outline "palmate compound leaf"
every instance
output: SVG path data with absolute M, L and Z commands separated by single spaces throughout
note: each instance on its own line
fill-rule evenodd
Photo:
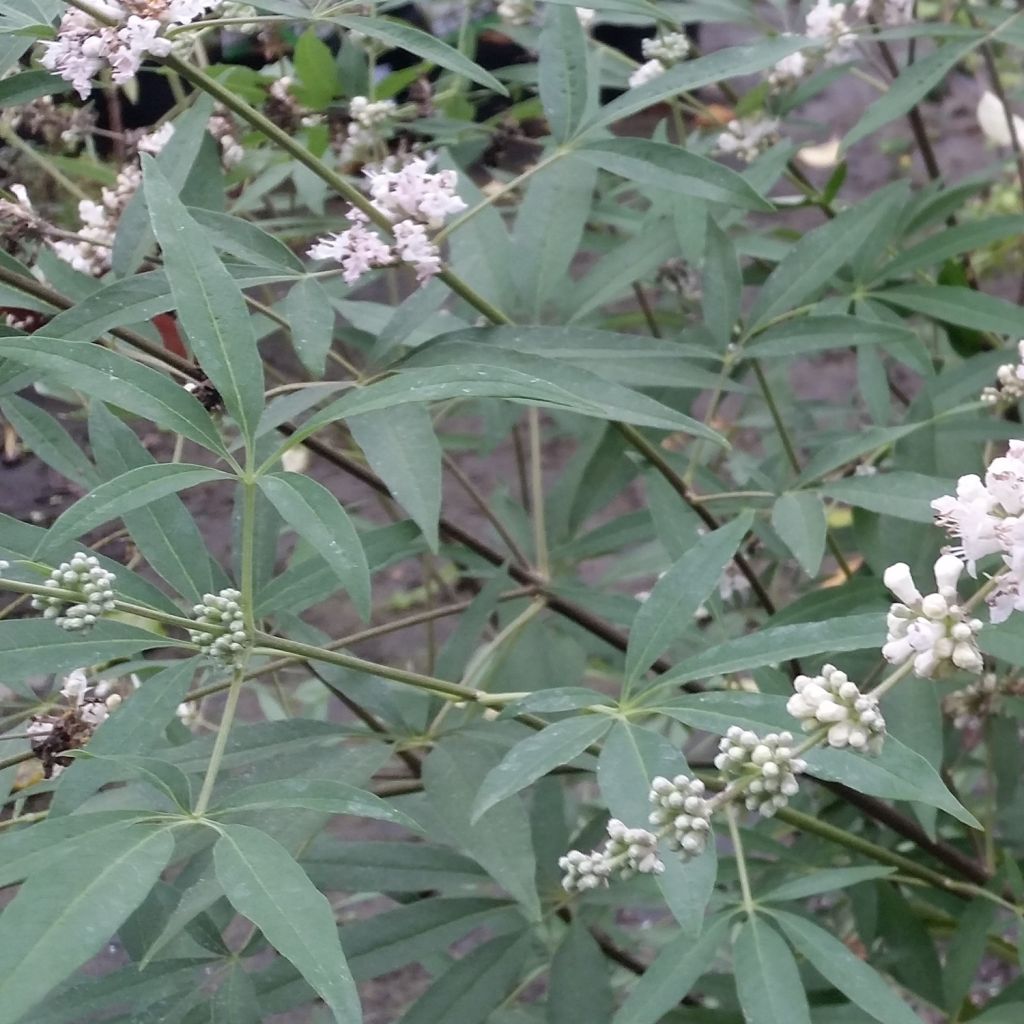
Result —
M 739 1001 L 747 1024 L 811 1024 L 809 1008 L 795 959 L 787 944 L 769 924 L 757 916 L 751 916 L 741 928 L 733 946 L 733 967 Z
M 113 934 L 150 892 L 171 856 L 175 845 L 169 828 L 135 823 L 116 829 L 107 829 L 75 839 L 60 858 L 46 861 L 47 871 L 31 875 L 0 917 L 0 1024 L 13 1024 L 64 979 L 103 948 Z
M 215 871 L 227 897 L 236 910 L 260 928 L 267 941 L 298 970 L 306 981 L 329 1007 L 337 1024 L 359 1024 L 362 1019 L 360 1001 L 339 940 L 334 914 L 328 901 L 313 885 L 303 870 L 283 846 L 264 832 L 243 825 L 220 825 L 221 836 L 214 849 Z
M 850 1000 L 881 1024 L 921 1024 L 922 1018 L 911 1010 L 896 994 L 890 984 L 867 963 L 856 955 L 842 942 L 807 919 L 781 911 L 773 911 L 772 915 L 796 950 L 824 977 Z

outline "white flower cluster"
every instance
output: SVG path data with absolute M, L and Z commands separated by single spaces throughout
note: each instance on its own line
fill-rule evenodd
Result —
M 534 0 L 501 0 L 496 9 L 496 13 L 503 24 L 512 27 L 519 27 L 529 25 L 534 19 L 537 12 Z
M 379 157 L 381 144 L 400 109 L 392 99 L 373 101 L 364 96 L 356 96 L 349 102 L 349 115 L 351 119 L 345 129 L 345 134 L 340 143 L 339 161 L 345 167 L 359 166 Z
M 930 678 L 940 671 L 954 666 L 977 674 L 982 670 L 983 660 L 976 643 L 976 636 L 983 624 L 977 619 L 969 619 L 958 603 L 957 583 L 965 565 L 955 555 L 945 554 L 934 565 L 937 592 L 923 596 L 917 588 L 906 563 L 897 563 L 886 570 L 883 577 L 885 585 L 899 600 L 891 606 L 887 619 L 888 635 L 881 653 L 888 663 L 899 666 L 912 661 L 914 674 L 922 678 Z
M 986 387 L 981 394 L 981 400 L 987 404 L 996 405 L 1009 405 L 1020 401 L 1024 396 L 1024 339 L 1018 342 L 1019 361 L 1015 364 L 1011 363 L 1001 365 L 998 369 L 996 375 L 996 385 L 992 387 Z
M 664 865 L 657 853 L 657 836 L 644 829 L 628 827 L 618 819 L 610 819 L 607 828 L 608 839 L 601 850 L 587 854 L 575 849 L 559 859 L 559 866 L 564 872 L 562 886 L 568 892 L 581 892 L 607 885 L 611 876 L 615 875 L 624 880 L 638 873 L 659 874 L 664 871 Z
M 225 169 L 230 169 L 236 166 L 244 159 L 245 151 L 238 138 L 235 126 L 230 117 L 223 113 L 215 113 L 210 118 L 207 125 L 207 130 L 211 136 L 217 143 L 220 150 L 221 162 Z
M 226 587 L 217 594 L 204 593 L 203 602 L 193 607 L 193 617 L 200 623 L 221 627 L 225 632 L 217 635 L 204 631 L 190 630 L 190 639 L 199 646 L 207 656 L 229 664 L 234 663 L 239 653 L 249 646 L 250 639 L 246 633 L 240 591 Z
M 787 711 L 800 721 L 805 732 L 813 732 L 827 726 L 827 743 L 834 748 L 851 748 L 874 755 L 880 754 L 886 732 L 885 722 L 875 698 L 861 693 L 857 685 L 843 672 L 831 665 L 824 665 L 819 676 L 798 675 L 794 681 L 795 694 L 787 701 Z
M 70 8 L 61 20 L 56 39 L 45 43 L 41 62 L 44 67 L 72 84 L 82 98 L 87 99 L 92 89 L 92 79 L 104 66 L 110 66 L 114 83 L 122 84 L 133 79 L 146 56 L 166 57 L 171 49 L 171 42 L 160 34 L 167 26 L 186 24 L 216 4 L 214 0 L 94 0 L 95 10 L 115 24 L 103 24 L 77 8 Z
M 724 132 L 718 136 L 716 147 L 717 152 L 724 155 L 735 156 L 749 164 L 762 152 L 779 140 L 779 119 L 764 117 L 752 117 L 729 121 Z
M 413 266 L 421 283 L 439 272 L 441 268 L 439 249 L 427 234 L 427 230 L 440 228 L 446 216 L 464 210 L 467 204 L 456 194 L 457 174 L 453 171 L 430 172 L 432 158 L 415 158 L 396 169 L 385 167 L 367 172 L 372 205 L 391 221 L 395 241 L 391 245 L 374 232 L 366 215 L 352 207 L 347 214 L 352 226 L 342 233 L 324 237 L 309 249 L 308 255 L 315 259 L 334 259 L 344 267 L 344 280 L 352 284 L 371 268 L 403 262 Z
M 705 850 L 711 831 L 712 804 L 705 797 L 705 787 L 703 782 L 681 774 L 671 779 L 659 776 L 652 780 L 649 799 L 654 808 L 649 817 L 649 822 L 659 827 L 659 833 L 667 832 L 669 846 L 679 852 L 684 861 L 698 856 Z
M 672 32 L 653 38 L 643 39 L 642 44 L 642 54 L 645 60 L 629 77 L 629 86 L 635 88 L 653 80 L 670 68 L 685 59 L 692 49 L 688 37 L 683 32 Z
M 947 695 L 942 702 L 943 711 L 953 719 L 954 726 L 959 729 L 976 728 L 980 727 L 986 719 L 1001 712 L 1003 696 L 997 677 L 994 673 L 986 673 L 963 688 Z
M 828 67 L 851 58 L 856 45 L 856 37 L 847 21 L 847 15 L 852 11 L 863 18 L 876 0 L 859 0 L 849 7 L 841 3 L 833 3 L 829 0 L 817 0 L 806 15 L 803 35 L 824 45 L 809 57 L 799 50 L 777 62 L 769 76 L 769 84 L 776 90 L 793 85 L 816 67 L 819 62 Z M 883 0 L 885 24 L 903 24 L 904 22 L 889 22 L 896 8 L 902 8 L 914 0 Z
M 94 687 L 89 683 L 84 669 L 76 669 L 66 677 L 64 685 L 59 692 L 70 704 L 77 708 L 81 720 L 94 728 L 106 720 L 110 712 L 120 706 L 123 698 L 117 693 L 106 694 L 110 687 L 100 684 Z
M 789 732 L 773 733 L 760 737 L 755 733 L 737 726 L 731 726 L 721 741 L 714 763 L 727 780 L 743 783 L 743 799 L 748 810 L 756 811 L 765 817 L 771 817 L 799 791 L 796 775 L 805 771 L 806 763 L 794 755 L 791 746 L 793 738 Z
M 35 596 L 32 600 L 32 607 L 43 612 L 43 617 L 55 620 L 57 625 L 68 631 L 80 631 L 88 629 L 105 613 L 114 609 L 115 595 L 114 588 L 115 574 L 103 568 L 96 557 L 80 552 L 74 555 L 70 561 L 62 563 L 50 573 L 48 582 L 52 587 L 74 592 L 82 598 L 80 602 L 71 603 L 60 597 Z
M 998 578 L 995 588 L 988 597 L 992 622 L 1005 621 L 1014 610 L 1024 610 L 1024 588 L 1020 585 L 1024 577 L 1024 440 L 1009 441 L 1008 453 L 991 461 L 983 480 L 974 474 L 960 477 L 955 496 L 946 495 L 931 502 L 937 521 L 959 543 L 951 550 L 964 560 L 970 576 L 976 576 L 976 562 L 989 555 L 997 554 L 1001 556 L 1006 569 Z
M 77 240 L 57 239 L 51 243 L 56 255 L 81 273 L 96 277 L 101 276 L 110 269 L 112 248 L 120 219 L 126 207 L 141 185 L 142 179 L 141 167 L 136 161 L 122 167 L 112 188 L 103 187 L 99 202 L 89 199 L 81 200 L 78 205 L 80 223 Z M 174 132 L 173 124 L 168 123 L 140 137 L 136 140 L 136 150 L 154 155 L 160 152 Z

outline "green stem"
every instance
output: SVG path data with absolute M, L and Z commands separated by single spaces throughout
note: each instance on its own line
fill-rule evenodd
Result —
M 208 807 L 223 756 L 225 751 L 230 730 L 237 708 L 245 669 L 240 665 L 236 670 L 229 689 L 210 760 L 193 813 L 195 817 L 202 817 Z
M 545 515 L 545 502 L 543 484 L 540 412 L 537 407 L 531 406 L 528 411 L 529 449 L 530 447 L 531 511 L 533 524 L 535 553 L 538 575 L 546 580 L 550 570 Z
M 756 906 L 751 889 L 741 836 L 737 818 L 737 812 L 734 804 L 730 803 L 726 805 L 726 814 L 738 872 L 744 910 L 752 918 L 756 912 Z

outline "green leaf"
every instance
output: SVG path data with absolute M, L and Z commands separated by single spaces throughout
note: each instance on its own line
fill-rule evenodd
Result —
M 852 953 L 846 945 L 821 928 L 802 917 L 779 911 L 772 911 L 773 918 L 779 923 L 796 950 L 806 958 L 819 973 L 852 1002 L 882 1024 L 921 1024 L 922 1018 L 911 1010 L 895 993 L 888 983 L 867 963 Z
M 929 93 L 946 75 L 956 65 L 981 42 L 980 36 L 969 40 L 947 43 L 913 64 L 904 68 L 885 93 L 871 104 L 854 127 L 844 137 L 842 147 L 844 153 L 854 144 L 888 123 L 906 113 Z
M 879 271 L 879 278 L 886 279 L 909 274 L 921 269 L 938 265 L 950 258 L 965 252 L 972 252 L 1007 238 L 1024 236 L 1024 215 L 1005 215 L 989 217 L 978 221 L 948 226 L 899 254 Z
M 343 814 L 388 821 L 419 832 L 419 826 L 411 819 L 374 794 L 332 779 L 292 778 L 263 783 L 258 783 L 235 790 L 225 801 L 216 805 L 210 812 L 211 816 L 255 810 L 269 810 L 293 807 L 321 811 L 331 814 Z
M 297 436 L 304 437 L 339 419 L 406 404 L 466 397 L 495 398 L 559 409 L 604 420 L 611 419 L 659 429 L 684 432 L 723 444 L 721 436 L 699 422 L 639 393 L 605 380 L 581 369 L 538 357 L 485 349 L 477 346 L 470 361 L 438 366 L 413 366 L 333 402 L 313 417 Z M 435 346 L 421 358 L 469 356 L 468 346 L 446 343 L 444 347 Z
M 40 546 L 41 550 L 52 550 L 67 540 L 77 537 L 114 518 L 181 490 L 217 480 L 233 479 L 230 475 L 215 469 L 195 465 L 176 463 L 155 463 L 132 469 L 100 485 L 62 513 L 48 531 Z
M 717 587 L 723 571 L 732 559 L 753 521 L 753 514 L 747 511 L 725 526 L 703 537 L 674 564 L 657 582 L 637 613 L 630 631 L 625 666 L 626 686 L 633 684 L 692 622 L 694 614 Z
M 516 286 L 525 315 L 518 319 L 539 320 L 544 309 L 567 283 L 569 267 L 578 250 L 591 211 L 592 195 L 597 175 L 595 168 L 574 154 L 561 158 L 535 175 L 529 184 L 516 216 L 511 257 L 504 269 Z
M 552 960 L 547 993 L 546 1012 L 546 1024 L 579 1024 L 582 1020 L 588 1024 L 607 1024 L 611 1019 L 614 1002 L 609 976 L 607 960 L 586 926 L 576 917 L 572 922 Z
M 482 1024 L 494 1010 L 509 996 L 519 976 L 529 943 L 514 935 L 492 940 L 473 950 L 446 970 L 400 1019 L 400 1024 Z
M 30 337 L 0 337 L 0 355 L 20 364 L 44 371 L 53 380 L 147 419 L 168 430 L 181 434 L 217 454 L 226 454 L 226 450 L 209 414 L 193 396 L 160 372 L 101 346 L 67 341 L 35 334 Z
M 740 1004 L 747 1024 L 811 1024 L 809 1008 L 794 957 L 785 942 L 768 924 L 755 916 L 746 921 L 734 943 L 733 969 Z
M 373 18 L 349 15 L 332 16 L 327 19 L 393 47 L 407 50 L 422 58 L 487 88 L 503 96 L 509 95 L 506 88 L 491 74 L 471 61 L 458 51 L 430 35 L 401 22 L 378 16 Z
M 466 737 L 446 738 L 445 742 L 436 746 L 424 762 L 424 776 L 430 812 L 437 822 L 436 839 L 450 842 L 471 855 L 506 891 L 520 902 L 532 919 L 540 919 L 540 906 L 535 887 L 535 859 L 530 839 L 528 817 L 521 801 L 507 801 L 493 807 L 474 823 L 471 817 L 471 809 L 481 780 L 495 763 L 492 749 Z M 431 831 L 431 822 L 424 819 L 422 823 Z
M 682 661 L 671 673 L 658 679 L 659 688 L 686 681 L 780 663 L 791 659 L 826 653 L 832 654 L 881 646 L 885 636 L 884 616 L 871 614 L 853 616 L 826 622 L 801 623 L 774 627 L 770 625 L 760 631 L 722 643 Z
M 639 138 L 614 138 L 591 142 L 574 152 L 579 158 L 639 185 L 647 185 L 732 206 L 759 211 L 773 210 L 772 204 L 758 193 L 740 174 L 723 165 L 670 144 Z
M 601 108 L 585 127 L 587 131 L 606 126 L 681 93 L 694 91 L 700 87 L 735 77 L 756 73 L 775 64 L 784 57 L 807 45 L 805 40 L 795 36 L 779 36 L 762 42 L 719 50 L 712 54 L 683 62 L 646 84 L 629 90 L 610 103 Z
M 101 831 L 81 838 L 59 859 L 47 862 L 47 871 L 30 876 L 0 917 L 0 1023 L 13 1024 L 65 978 L 102 949 L 124 921 L 146 897 L 169 860 L 175 844 L 169 829 L 129 824 L 122 829 Z
M 484 779 L 474 801 L 471 821 L 475 823 L 492 807 L 528 786 L 555 768 L 572 762 L 607 732 L 613 720 L 605 715 L 591 715 L 570 718 L 554 723 L 521 741 L 511 748 L 499 764 L 490 770 Z
M 214 858 L 217 875 L 227 897 L 235 909 L 258 927 L 271 945 L 297 968 L 306 981 L 328 1006 L 338 1024 L 359 1024 L 362 1018 L 359 998 L 341 946 L 330 903 L 314 886 L 286 849 L 264 832 L 243 825 L 220 825 L 221 837 L 214 848 Z
M 163 252 L 164 263 L 181 324 L 199 364 L 218 390 L 245 438 L 252 439 L 263 407 L 263 371 L 253 326 L 239 288 L 216 254 L 204 231 L 191 217 L 154 161 L 143 154 L 144 188 L 154 232 Z
M 210 1002 L 210 1024 L 261 1024 L 263 1017 L 258 998 L 256 988 L 249 974 L 237 963 L 233 963 Z
M 886 877 L 894 872 L 896 868 L 879 866 L 855 867 L 817 870 L 807 876 L 795 878 L 758 895 L 759 902 L 782 901 L 801 899 L 850 887 L 863 881 Z
M 475 862 L 442 845 L 425 842 L 362 841 L 340 842 L 325 834 L 319 834 L 302 856 L 303 866 L 315 884 L 323 890 L 400 893 L 421 893 L 427 891 L 460 891 L 489 883 L 487 876 Z
M 0 409 L 25 443 L 41 460 L 65 477 L 87 490 L 98 483 L 99 477 L 96 469 L 72 438 L 56 419 L 37 405 L 15 395 L 10 395 L 0 403 Z
M 688 935 L 679 936 L 668 943 L 637 981 L 613 1019 L 613 1024 L 656 1024 L 688 994 L 700 978 L 711 966 L 718 950 L 728 934 L 729 920 L 728 916 L 720 916 L 709 923 L 698 939 Z
M 2 660 L 4 676 L 10 682 L 50 673 L 66 672 L 83 665 L 98 665 L 114 659 L 127 657 L 152 648 L 175 646 L 175 641 L 119 622 L 101 620 L 88 632 L 70 632 L 60 629 L 50 620 L 36 618 L 25 620 L 0 620 L 0 656 Z
M 314 110 L 323 110 L 339 93 L 339 82 L 333 54 L 327 44 L 318 37 L 315 28 L 310 26 L 298 39 L 295 45 L 294 58 L 295 71 L 301 85 L 295 91 L 301 103 Z
M 750 314 L 748 332 L 753 334 L 757 327 L 768 324 L 774 318 L 799 306 L 815 296 L 876 230 L 884 218 L 892 215 L 891 204 L 896 195 L 894 188 L 884 189 L 802 236 L 779 263 L 765 282 Z
M 949 942 L 945 969 L 942 977 L 946 1011 L 954 1018 L 958 1016 L 974 982 L 986 953 L 989 931 L 995 922 L 995 904 L 986 899 L 973 899 L 965 908 Z
M 930 501 L 953 491 L 954 485 L 951 480 L 904 471 L 896 471 L 866 476 L 851 476 L 820 487 L 820 493 L 857 507 L 911 521 L 932 524 L 934 517 Z
M 371 587 L 368 563 L 358 533 L 337 498 L 321 484 L 301 474 L 283 473 L 261 476 L 258 481 L 259 487 L 285 520 L 295 529 L 334 570 L 342 584 L 348 591 L 355 606 L 364 619 L 369 617 L 371 606 Z
M 387 485 L 390 492 L 405 509 L 420 529 L 430 549 L 436 552 L 438 548 L 438 524 L 441 510 L 442 492 L 441 468 L 442 450 L 435 434 L 431 417 L 425 406 L 409 404 L 352 417 L 346 421 L 350 432 L 363 451 L 371 468 Z
M 44 70 L 28 70 L 11 76 L 0 81 L 0 108 L 25 105 L 40 97 L 57 93 L 63 93 L 69 89 L 69 84 L 63 79 Z
M 705 260 L 702 281 L 703 288 L 701 304 L 705 325 L 711 332 L 722 349 L 731 342 L 733 329 L 739 314 L 742 286 L 740 267 L 734 245 L 728 235 L 722 231 L 712 217 L 708 215 L 706 227 Z
M 133 512 L 123 512 L 122 517 L 135 545 L 155 571 L 194 605 L 214 588 L 211 560 L 202 536 L 192 516 L 177 496 L 170 495 Z M 129 427 L 110 413 L 102 403 L 93 401 L 89 420 L 90 440 L 101 469 L 107 478 L 113 478 L 133 468 L 154 464 L 154 459 Z
M 793 554 L 809 577 L 814 578 L 819 571 L 825 548 L 827 525 L 825 508 L 820 496 L 806 491 L 784 493 L 773 504 L 771 523 L 776 532 Z
M 659 774 L 670 778 L 680 773 L 690 774 L 686 761 L 676 746 L 654 731 L 623 722 L 617 722 L 604 743 L 598 766 L 598 784 L 611 814 L 632 827 L 645 825 L 650 809 L 648 799 L 651 779 Z M 693 938 L 699 934 L 704 922 L 704 912 L 713 891 L 717 870 L 717 858 L 713 842 L 709 842 L 707 850 L 700 856 L 683 864 L 674 852 L 666 850 L 662 858 L 666 870 L 654 878 L 667 905 L 686 936 Z
M 872 344 L 887 346 L 914 341 L 915 334 L 907 328 L 847 315 L 811 315 L 788 320 L 757 335 L 746 345 L 746 355 L 758 358 L 789 357 L 844 347 Z
M 1024 311 L 1012 302 L 967 288 L 944 285 L 908 285 L 872 293 L 873 297 L 892 306 L 922 314 L 944 323 L 1010 335 L 1015 338 L 1024 334 Z
M 192 805 L 192 794 L 190 780 L 177 766 L 157 758 L 125 754 L 109 755 L 97 754 L 89 749 L 78 752 L 78 758 L 87 762 L 95 762 L 110 769 L 115 779 L 127 778 L 144 782 L 163 793 L 184 813 L 189 813 Z
M 293 347 L 301 363 L 312 376 L 319 378 L 324 375 L 326 358 L 332 344 L 334 324 L 334 310 L 322 285 L 314 278 L 304 278 L 292 287 L 284 301 L 284 311 L 290 324 Z
M 539 93 L 553 136 L 557 142 L 565 142 L 571 137 L 583 118 L 586 109 L 588 92 L 587 43 L 586 36 L 573 7 L 554 5 L 546 6 L 539 42 Z
M 209 239 L 216 248 L 255 265 L 305 275 L 307 268 L 286 244 L 249 221 L 213 210 L 190 206 L 188 210 L 189 215 L 207 231 Z

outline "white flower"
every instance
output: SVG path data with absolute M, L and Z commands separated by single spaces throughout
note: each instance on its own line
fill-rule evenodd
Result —
M 390 265 L 396 261 L 389 245 L 385 242 L 367 225 L 357 220 L 347 231 L 331 236 L 326 236 L 308 250 L 308 255 L 314 259 L 334 259 L 344 267 L 343 279 L 348 283 L 354 283 L 370 269 Z
M 591 8 L 576 6 L 575 11 L 580 24 L 585 29 L 589 29 L 596 17 L 596 10 Z
M 655 79 L 664 73 L 666 69 L 660 60 L 652 59 L 642 64 L 629 76 L 628 83 L 631 88 L 635 88 L 643 85 Z
M 996 377 L 997 384 L 993 387 L 987 387 L 982 391 L 981 399 L 988 404 L 1010 404 L 1020 401 L 1024 396 L 1024 339 L 1018 342 L 1019 361 L 1015 363 L 1002 364 L 997 370 Z M 1024 129 L 1020 135 L 1024 141 Z
M 754 732 L 733 725 L 722 739 L 714 763 L 727 780 L 741 784 L 747 810 L 756 811 L 765 817 L 771 817 L 797 793 L 799 788 L 796 776 L 805 770 L 806 762 L 794 755 L 791 746 L 793 738 L 789 732 L 773 733 L 760 737 Z
M 139 152 L 155 155 L 159 154 L 174 135 L 175 128 L 173 122 L 168 121 L 158 128 L 143 134 L 136 142 L 136 147 Z
M 61 695 L 76 705 L 81 705 L 90 687 L 85 670 L 80 668 L 74 670 L 66 677 L 64 685 L 60 691 Z
M 669 832 L 669 846 L 679 852 L 684 861 L 700 855 L 704 850 L 711 832 L 712 807 L 704 795 L 705 789 L 703 782 L 681 774 L 670 780 L 660 776 L 652 779 L 649 799 L 654 808 L 649 817 L 649 822 L 659 827 L 659 832 Z
M 665 867 L 657 853 L 657 836 L 644 829 L 628 827 L 618 819 L 610 819 L 607 828 L 608 837 L 602 850 L 585 854 L 575 849 L 559 859 L 559 866 L 565 873 L 561 884 L 567 892 L 580 892 L 606 885 L 614 873 L 624 880 L 638 873 L 661 874 Z
M 497 15 L 504 24 L 515 27 L 528 25 L 533 20 L 536 10 L 534 0 L 501 0 L 496 9 Z
M 979 126 L 986 139 L 995 146 L 1008 147 L 1012 145 L 1012 139 L 1003 103 L 992 91 L 986 91 L 982 96 L 977 106 L 976 115 Z M 1024 118 L 1013 114 L 1012 119 L 1018 141 L 1024 144 Z
M 366 96 L 354 96 L 350 102 L 349 107 L 350 117 L 356 122 L 366 128 L 375 128 L 394 117 L 397 108 L 394 100 L 370 101 Z
M 831 665 L 824 665 L 819 676 L 798 675 L 794 681 L 795 694 L 787 701 L 787 711 L 800 721 L 804 731 L 812 732 L 828 725 L 827 742 L 834 748 L 848 747 L 875 755 L 881 752 L 885 734 L 885 721 L 874 698 L 861 693 L 858 687 L 842 672 Z
M 857 40 L 845 20 L 846 7 L 842 4 L 833 4 L 828 0 L 818 0 L 806 16 L 805 29 L 806 36 L 812 39 L 822 40 L 825 44 L 825 65 L 836 64 L 848 58 Z
M 64 598 L 37 596 L 32 598 L 32 607 L 43 612 L 43 618 L 52 619 L 64 630 L 76 632 L 89 629 L 104 613 L 115 609 L 114 574 L 103 568 L 96 557 L 79 552 L 51 572 L 48 582 L 54 588 L 74 592 L 81 597 L 80 603 L 68 603 Z
M 888 568 L 884 575 L 884 583 L 900 600 L 891 606 L 887 620 L 888 634 L 882 650 L 883 657 L 891 664 L 899 666 L 912 661 L 915 674 L 926 679 L 953 666 L 974 673 L 981 672 L 983 660 L 976 643 L 976 636 L 983 624 L 977 619 L 968 619 L 957 602 L 956 584 L 965 567 L 960 559 L 949 553 L 940 557 L 934 566 L 937 592 L 922 596 L 916 587 L 906 564 L 898 563 Z
M 727 123 L 726 130 L 718 136 L 716 147 L 718 152 L 725 155 L 735 155 L 747 163 L 751 162 L 762 152 L 779 140 L 779 122 L 776 118 L 754 117 L 753 118 L 735 119 Z
M 805 76 L 808 70 L 808 61 L 802 51 L 796 51 L 777 62 L 769 76 L 769 83 L 773 89 L 778 90 L 792 85 Z M 790 35 L 784 32 L 783 36 Z
M 425 227 L 410 220 L 398 222 L 394 227 L 395 250 L 402 261 L 414 267 L 418 280 L 422 282 L 437 274 L 441 268 L 439 249 L 427 236 Z
M 656 59 L 666 68 L 670 67 L 686 58 L 690 53 L 691 45 L 687 36 L 681 32 L 673 32 L 658 37 L 644 39 L 641 45 L 643 57 L 647 60 Z
M 176 709 L 175 715 L 183 725 L 190 728 L 198 719 L 199 715 L 199 704 L 195 701 L 187 701 L 179 704 Z
M 233 665 L 239 656 L 250 644 L 250 638 L 246 632 L 243 612 L 240 603 L 241 593 L 233 588 L 224 588 L 217 594 L 205 594 L 202 603 L 193 606 L 193 617 L 200 623 L 221 627 L 224 632 L 216 634 L 198 630 L 190 630 L 190 638 L 207 656 Z

